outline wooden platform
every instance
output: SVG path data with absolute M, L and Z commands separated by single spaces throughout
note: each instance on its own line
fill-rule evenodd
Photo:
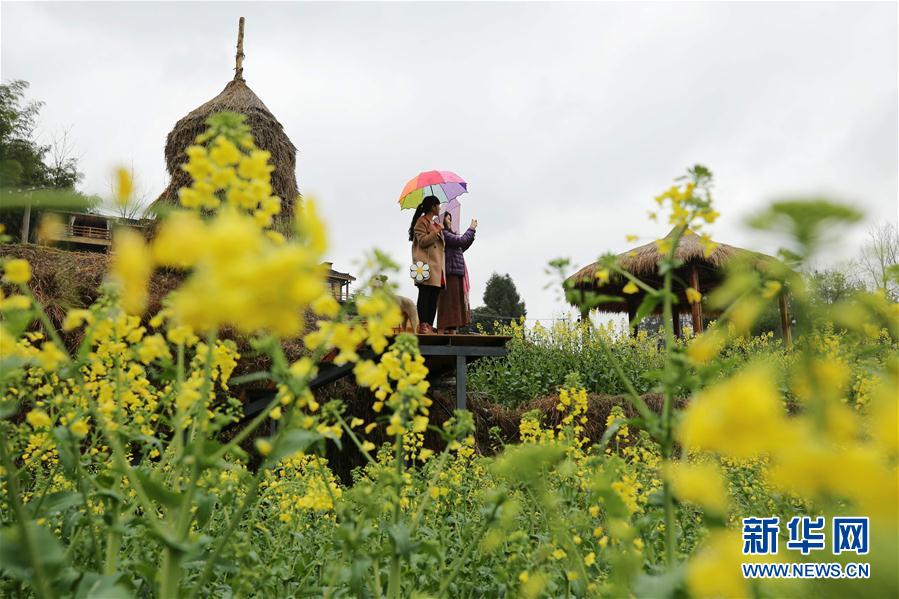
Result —
M 485 356 L 503 356 L 508 354 L 506 344 L 511 337 L 498 335 L 430 334 L 417 335 L 421 354 L 429 371 L 429 378 L 441 376 L 455 370 L 456 386 L 456 409 L 467 409 L 467 365 Z M 351 374 L 355 364 L 334 365 L 332 361 L 335 351 L 319 363 L 319 373 L 310 383 L 310 387 L 313 391 Z M 245 417 L 251 417 L 269 405 L 274 393 L 267 393 L 246 404 L 244 410 Z M 362 359 L 378 359 L 370 348 L 365 347 L 358 352 Z
M 425 357 L 425 363 L 432 375 L 440 376 L 455 368 L 456 386 L 456 409 L 467 409 L 467 364 L 485 356 L 506 356 L 508 352 L 505 346 L 511 337 L 498 335 L 449 335 L 431 334 L 429 335 L 417 335 L 421 354 Z

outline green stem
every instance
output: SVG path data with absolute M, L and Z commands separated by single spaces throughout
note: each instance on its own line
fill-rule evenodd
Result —
M 104 575 L 111 575 L 115 573 L 117 569 L 118 554 L 121 548 L 122 537 L 120 533 L 116 530 L 118 526 L 118 510 L 115 511 L 110 527 L 107 533 L 106 556 L 104 570 Z
M 180 557 L 174 549 L 170 547 L 166 547 L 163 557 L 163 561 L 161 571 L 159 597 L 163 599 L 175 599 L 178 595 L 178 585 L 181 570 Z
M 611 363 L 616 373 L 626 388 L 628 397 L 634 407 L 644 420 L 648 423 L 652 422 L 653 414 L 623 370 L 617 356 L 609 348 L 605 339 L 600 338 L 600 347 L 602 347 L 607 358 Z
M 395 455 L 397 475 L 396 502 L 394 506 L 392 522 L 394 526 L 398 525 L 401 510 L 400 503 L 402 496 L 404 462 L 402 436 L 400 433 L 395 436 Z M 391 558 L 388 582 L 388 589 L 387 596 L 391 599 L 399 598 L 401 589 L 401 568 L 399 551 L 395 541 L 391 540 Z
M 377 465 L 377 463 L 363 447 L 361 442 L 354 432 L 345 421 L 342 416 L 338 415 L 337 417 L 340 424 L 343 429 L 347 434 L 369 463 L 373 465 Z
M 676 231 L 667 258 L 669 263 L 663 278 L 663 319 L 665 335 L 666 355 L 666 371 L 670 373 L 679 367 L 674 361 L 673 356 L 676 342 L 674 334 L 673 323 L 672 281 L 675 256 L 680 240 L 687 228 L 686 225 L 680 225 Z M 667 480 L 663 483 L 663 497 L 665 529 L 665 545 L 666 563 L 669 568 L 673 568 L 676 557 L 676 534 L 674 516 L 673 496 L 670 484 Z M 664 400 L 662 414 L 662 453 L 664 462 L 668 462 L 672 453 L 673 441 L 673 392 L 672 383 L 666 380 L 664 384 Z
M 226 444 L 210 457 L 210 461 L 216 461 L 224 456 L 248 437 L 268 418 L 270 413 L 280 402 L 276 393 L 270 402 L 244 427 Z M 282 376 L 274 376 L 276 381 L 287 385 L 294 394 L 298 395 L 309 387 L 309 376 L 300 382 L 287 373 L 287 362 L 280 345 L 277 345 L 270 354 L 273 364 L 272 372 Z M 309 358 L 316 364 L 324 354 L 324 350 L 316 350 Z M 294 404 L 290 404 L 292 410 Z M 279 430 L 286 428 L 281 426 Z
M 48 584 L 48 579 L 44 572 L 43 563 L 28 525 L 30 521 L 20 500 L 20 491 L 14 466 L 8 452 L 5 431 L 0 436 L 0 459 L 7 474 L 9 503 L 12 507 L 16 517 L 16 521 L 30 562 L 34 570 L 33 587 L 39 596 L 49 598 L 54 596 L 52 590 Z
M 98 567 L 102 564 L 100 553 L 100 547 L 94 527 L 94 519 L 92 518 L 88 500 L 88 494 L 83 470 L 77 445 L 74 440 L 72 442 L 74 455 L 77 456 L 75 463 L 76 487 L 81 497 L 87 517 L 87 527 L 90 534 L 91 548 Z
M 215 548 L 207 560 L 203 570 L 189 594 L 190 597 L 199 597 L 200 593 L 212 574 L 215 564 L 219 559 L 237 526 L 242 520 L 244 515 L 251 504 L 255 503 L 261 478 L 265 470 L 261 467 L 254 477 L 252 485 L 237 511 L 230 520 L 227 527 L 219 537 Z
M 269 371 L 259 371 L 257 372 L 251 373 L 230 379 L 229 384 L 231 386 L 237 386 L 246 383 L 264 380 L 275 380 Z
M 485 526 L 481 526 L 476 538 L 465 544 L 465 549 L 450 565 L 448 569 L 449 574 L 442 582 L 437 594 L 440 597 L 446 596 L 449 586 L 461 570 L 461 566 L 467 559 L 470 553 L 480 544 L 481 540 L 489 528 Z M 499 504 L 494 504 L 492 511 L 487 521 L 494 521 Z

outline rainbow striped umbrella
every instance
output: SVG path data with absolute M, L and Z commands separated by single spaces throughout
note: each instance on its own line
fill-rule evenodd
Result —
M 405 186 L 400 197 L 399 202 L 402 209 L 416 208 L 424 198 L 430 195 L 436 196 L 443 204 L 467 192 L 467 183 L 455 173 L 448 171 L 427 171 L 421 173 L 409 181 Z

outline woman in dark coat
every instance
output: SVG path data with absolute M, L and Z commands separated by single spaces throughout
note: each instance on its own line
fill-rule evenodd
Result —
M 473 243 L 477 226 L 477 220 L 473 219 L 467 231 L 461 235 L 454 233 L 451 214 L 446 212 L 443 219 L 443 235 L 445 246 L 445 267 L 446 287 L 439 296 L 437 318 L 437 325 L 438 331 L 450 334 L 455 333 L 458 328 L 466 326 L 471 323 L 471 316 L 468 297 L 468 284 L 465 260 L 463 254 Z

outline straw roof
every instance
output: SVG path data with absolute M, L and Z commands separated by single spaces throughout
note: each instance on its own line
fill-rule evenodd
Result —
M 696 268 L 700 291 L 705 294 L 718 286 L 724 277 L 724 270 L 728 264 L 736 260 L 744 260 L 754 268 L 762 271 L 779 262 L 775 257 L 726 244 L 715 242 L 717 246 L 709 256 L 705 256 L 700 236 L 688 230 L 681 238 L 676 251 L 676 259 L 684 264 L 675 271 L 674 275 L 689 284 L 692 269 Z M 645 294 L 641 291 L 631 295 L 623 294 L 622 289 L 627 282 L 624 278 L 613 274 L 608 283 L 597 286 L 596 272 L 602 267 L 596 262 L 582 268 L 565 280 L 566 287 L 607 295 L 621 297 L 622 301 L 609 301 L 596 305 L 595 309 L 608 312 L 626 312 L 637 307 Z M 655 240 L 622 253 L 617 256 L 620 267 L 654 287 L 661 287 L 662 279 L 658 274 L 658 264 L 662 257 Z M 675 310 L 690 311 L 682 288 L 676 290 L 679 300 Z M 677 229 L 672 229 L 664 239 L 672 239 Z
M 153 205 L 167 204 L 178 205 L 178 189 L 191 183 L 190 176 L 179 167 L 186 162 L 185 151 L 206 128 L 205 120 L 212 114 L 224 111 L 240 113 L 246 116 L 246 122 L 250 127 L 257 146 L 271 153 L 271 159 L 275 169 L 272 174 L 273 193 L 282 199 L 282 212 L 276 218 L 275 228 L 285 229 L 293 215 L 293 205 L 299 194 L 295 171 L 297 149 L 287 136 L 282 125 L 246 83 L 243 76 L 243 30 L 244 20 L 241 16 L 239 28 L 235 76 L 217 96 L 192 111 L 177 122 L 167 137 L 165 150 L 166 168 L 172 180 Z

